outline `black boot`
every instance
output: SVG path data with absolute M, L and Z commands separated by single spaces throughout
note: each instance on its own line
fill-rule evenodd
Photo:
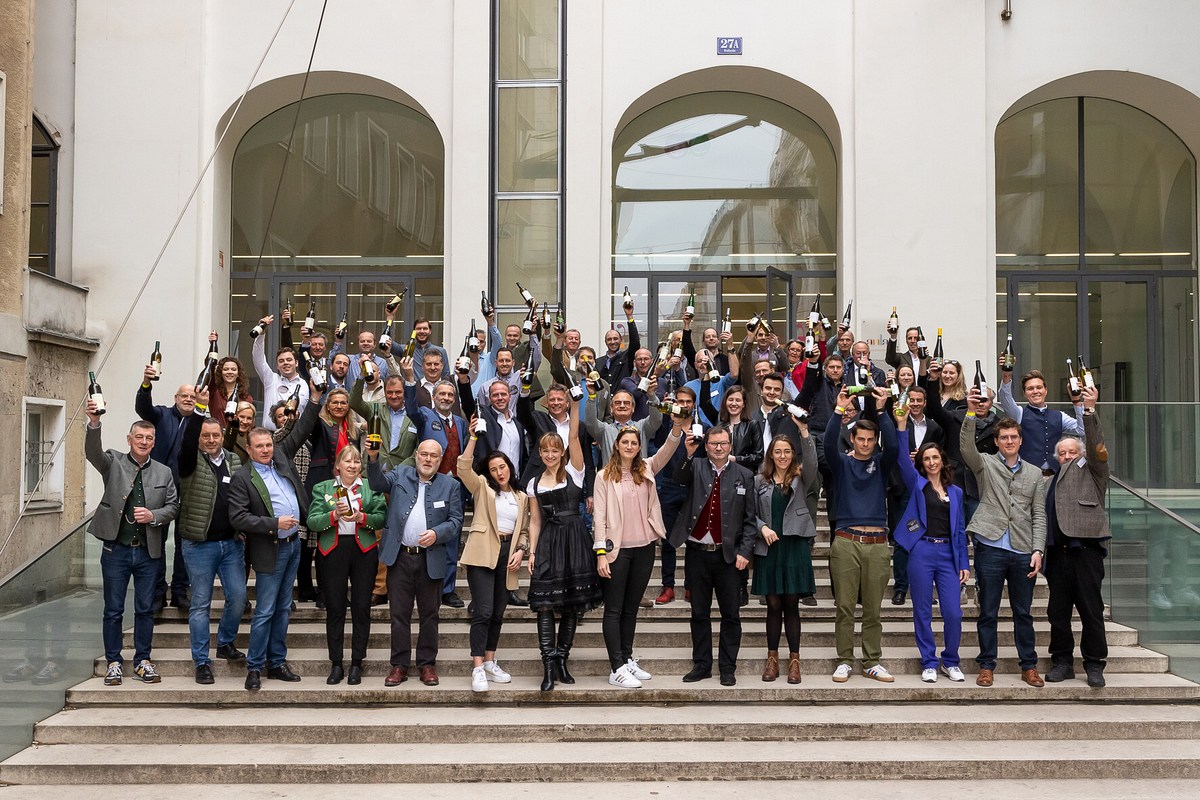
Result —
M 544 668 L 544 676 L 540 687 L 543 692 L 554 689 L 556 652 L 555 645 L 555 623 L 553 613 L 544 611 L 537 614 L 537 622 L 538 641 Z
M 579 615 L 574 613 L 564 613 L 560 619 L 557 643 L 557 656 L 555 663 L 558 681 L 564 684 L 574 684 L 575 680 L 567 668 L 567 662 L 575 636 Z

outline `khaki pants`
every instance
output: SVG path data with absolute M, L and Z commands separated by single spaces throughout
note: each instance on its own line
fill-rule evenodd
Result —
M 840 662 L 852 666 L 854 659 L 854 611 L 860 592 L 863 607 L 861 639 L 863 669 L 868 669 L 878 664 L 882 656 L 881 645 L 881 607 L 891 571 L 889 547 L 886 543 L 868 544 L 834 536 L 829 557 L 831 575 L 834 583 L 836 612 L 835 633 L 837 654 Z

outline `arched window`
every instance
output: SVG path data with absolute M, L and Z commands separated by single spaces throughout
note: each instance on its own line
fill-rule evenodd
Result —
M 30 227 L 28 264 L 31 269 L 50 275 L 55 275 L 55 243 L 57 192 L 57 164 L 59 147 L 36 116 L 33 120 L 33 139 L 30 169 Z
M 1195 475 L 1195 452 L 1172 464 L 1151 455 L 1178 451 L 1161 445 L 1195 422 L 1154 403 L 1190 401 L 1196 397 L 1196 166 L 1194 156 L 1173 132 L 1149 114 L 1123 103 L 1091 97 L 1068 97 L 1045 102 L 1011 113 L 996 129 L 996 165 L 998 337 L 1012 333 L 1021 371 L 1037 367 L 1047 375 L 1052 401 L 1066 399 L 1067 359 L 1082 356 L 1098 376 L 1102 401 L 1116 404 L 1115 469 L 1120 476 L 1142 478 L 1154 474 Z
M 837 165 L 831 140 L 813 119 L 775 100 L 742 92 L 706 92 L 673 99 L 637 116 L 615 138 L 613 156 L 613 316 L 619 321 L 623 287 L 650 300 L 641 308 L 655 321 L 656 341 L 678 326 L 683 306 L 695 292 L 697 327 L 715 324 L 729 308 L 737 321 L 765 311 L 782 331 L 791 331 L 797 304 L 809 304 L 818 291 L 831 310 L 836 290 L 837 235 Z
M 231 322 L 235 355 L 250 364 L 250 338 L 242 335 L 262 314 L 275 314 L 290 301 L 299 320 L 315 301 L 317 330 L 329 335 L 344 316 L 349 326 L 347 342 L 352 353 L 358 330 L 383 331 L 385 303 L 397 292 L 406 296 L 396 316 L 394 338 L 403 341 L 416 318 L 430 319 L 434 341 L 443 341 L 443 256 L 445 151 L 442 138 L 433 122 L 421 112 L 388 99 L 360 94 L 329 94 L 304 99 L 298 120 L 294 103 L 279 109 L 252 126 L 237 146 L 232 165 L 231 286 Z M 268 353 L 278 345 L 279 324 L 271 327 Z

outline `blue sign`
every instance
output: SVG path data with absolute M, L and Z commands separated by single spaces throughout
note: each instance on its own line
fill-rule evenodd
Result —
M 716 55 L 742 55 L 743 41 L 742 37 L 717 37 L 717 42 Z

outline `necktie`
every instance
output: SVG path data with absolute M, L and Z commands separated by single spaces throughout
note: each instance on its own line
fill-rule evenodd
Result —
M 455 428 L 453 417 L 448 417 L 445 421 L 444 429 L 447 442 L 440 470 L 444 474 L 448 473 L 457 476 L 457 461 L 461 453 L 460 441 Z

